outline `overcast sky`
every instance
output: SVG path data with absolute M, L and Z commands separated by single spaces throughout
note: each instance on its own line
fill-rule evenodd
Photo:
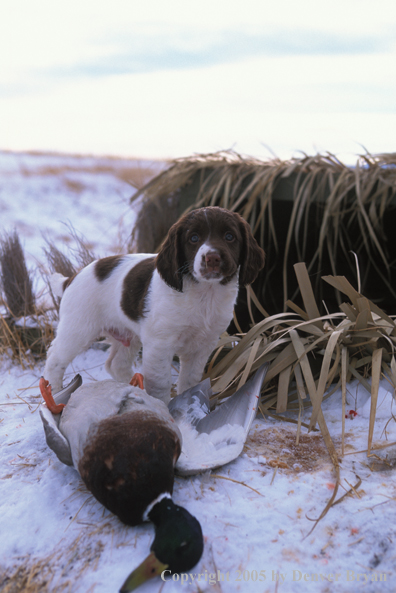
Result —
M 334 0 L 330 3 L 319 0 L 198 0 L 106 0 L 2 0 L 0 6 L 0 149 L 34 149 L 144 157 L 173 157 L 230 148 L 258 156 L 268 155 L 270 150 L 285 158 L 302 151 L 330 151 L 341 155 L 396 151 L 396 0 Z

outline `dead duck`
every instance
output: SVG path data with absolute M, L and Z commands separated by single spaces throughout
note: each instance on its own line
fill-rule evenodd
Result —
M 200 523 L 187 510 L 175 504 L 172 500 L 174 477 L 174 465 L 181 452 L 181 435 L 165 404 L 151 397 L 139 387 L 109 380 L 80 385 L 81 381 L 78 376 L 67 387 L 57 394 L 55 406 L 63 399 L 62 411 L 54 420 L 58 425 L 58 431 L 51 430 L 51 419 L 42 407 L 40 411 L 43 421 L 49 446 L 55 451 L 62 462 L 75 467 L 86 485 L 96 499 L 128 525 L 136 525 L 148 519 L 155 525 L 155 536 L 149 556 L 126 580 L 120 591 L 131 591 L 148 579 L 160 574 L 165 570 L 184 572 L 193 568 L 200 559 L 203 551 L 203 538 Z M 53 409 L 51 392 L 46 381 L 41 379 L 40 388 L 49 408 Z
M 187 510 L 175 504 L 172 500 L 175 467 L 182 474 L 198 473 L 229 462 L 240 454 L 256 410 L 261 386 L 267 367 L 260 369 L 246 385 L 216 410 L 209 412 L 210 382 L 206 381 L 173 399 L 169 409 L 163 402 L 148 395 L 144 390 L 141 376 L 136 374 L 130 385 L 111 380 L 94 382 L 83 385 L 79 376 L 52 398 L 50 387 L 44 379 L 40 379 L 40 388 L 46 403 L 41 406 L 40 412 L 48 444 L 62 462 L 75 467 L 96 499 L 128 525 L 136 525 L 146 520 L 153 522 L 155 529 L 155 537 L 148 557 L 126 580 L 120 591 L 131 591 L 148 579 L 168 570 L 172 573 L 188 572 L 200 560 L 203 550 L 203 538 L 200 523 Z M 195 454 L 201 448 L 201 457 Z

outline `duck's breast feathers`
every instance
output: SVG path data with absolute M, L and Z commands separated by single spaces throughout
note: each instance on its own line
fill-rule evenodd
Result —
M 172 428 L 179 438 L 181 438 L 180 432 L 169 413 L 165 404 L 161 401 L 148 395 L 145 391 L 127 384 L 116 382 L 112 380 L 107 380 L 83 385 L 73 393 L 66 407 L 62 413 L 59 429 L 69 442 L 74 466 L 78 469 L 79 463 L 89 432 L 94 429 L 100 422 L 113 416 L 119 416 L 128 413 L 137 413 L 143 411 L 150 412 L 160 420 L 168 424 Z
M 120 518 L 126 524 L 135 525 L 141 522 L 147 506 L 163 492 L 173 493 L 174 465 L 181 452 L 181 443 L 176 431 L 167 422 L 160 419 L 157 414 L 147 410 L 128 412 L 107 418 L 99 423 L 89 432 L 78 468 L 82 478 L 88 488 L 101 503 Z

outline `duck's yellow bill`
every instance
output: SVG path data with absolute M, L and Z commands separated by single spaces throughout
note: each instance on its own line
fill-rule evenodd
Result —
M 118 593 L 124 593 L 132 591 L 138 588 L 141 584 L 154 577 L 159 575 L 168 568 L 168 565 L 162 563 L 155 557 L 154 553 L 150 553 L 148 557 L 129 575 L 120 589 Z

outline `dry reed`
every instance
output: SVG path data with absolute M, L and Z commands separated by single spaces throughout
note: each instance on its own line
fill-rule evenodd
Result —
M 286 302 L 291 311 L 270 316 L 262 309 L 263 321 L 253 325 L 247 333 L 231 336 L 223 335 L 217 352 L 222 352 L 222 358 L 214 356 L 207 370 L 217 401 L 229 395 L 246 382 L 263 362 L 270 363 L 259 405 L 260 413 L 284 420 L 282 414 L 288 410 L 300 410 L 297 422 L 296 439 L 297 443 L 301 433 L 301 415 L 303 410 L 311 408 L 308 430 L 313 430 L 318 425 L 334 468 L 336 482 L 333 494 L 315 524 L 323 517 L 335 502 L 340 480 L 339 454 L 344 454 L 344 429 L 341 436 L 341 451 L 337 452 L 328 430 L 321 404 L 340 387 L 345 395 L 347 382 L 354 378 L 358 379 L 371 395 L 371 409 L 367 437 L 367 456 L 371 454 L 373 447 L 373 435 L 380 378 L 385 375 L 396 392 L 396 322 L 376 305 L 361 294 L 343 277 L 324 276 L 323 280 L 350 299 L 340 305 L 340 312 L 320 317 L 305 264 L 296 264 L 295 270 L 305 308 L 298 307 L 291 301 Z M 340 412 L 345 415 L 345 397 Z M 253 299 L 253 293 L 249 290 L 249 296 Z
M 2 299 L 8 310 L 13 317 L 18 317 L 30 315 L 35 311 L 35 298 L 33 292 L 31 276 L 27 268 L 23 250 L 16 231 L 12 233 L 3 235 L 0 239 L 0 259 L 1 277 Z
M 348 167 L 332 154 L 306 156 L 285 161 L 274 159 L 265 161 L 244 157 L 232 151 L 201 155 L 173 161 L 169 168 L 150 181 L 132 199 L 142 196 L 143 204 L 137 226 L 133 231 L 130 246 L 138 251 L 156 252 L 169 228 L 185 211 L 204 206 L 219 206 L 238 212 L 249 222 L 257 240 L 267 253 L 267 265 L 255 285 L 255 291 L 260 301 L 275 312 L 279 312 L 288 298 L 295 298 L 298 290 L 292 271 L 293 263 L 305 261 L 310 275 L 316 279 L 313 288 L 320 307 L 325 294 L 320 278 L 324 274 L 345 275 L 357 282 L 355 261 L 351 251 L 358 257 L 363 271 L 361 281 L 362 291 L 379 300 L 387 294 L 394 302 L 396 295 L 392 273 L 396 255 L 387 239 L 393 231 L 393 220 L 388 217 L 396 209 L 396 153 L 376 156 L 366 154 L 359 157 L 354 167 Z M 156 209 L 163 213 L 169 204 L 168 220 L 154 216 Z M 335 308 L 340 298 L 335 294 Z

